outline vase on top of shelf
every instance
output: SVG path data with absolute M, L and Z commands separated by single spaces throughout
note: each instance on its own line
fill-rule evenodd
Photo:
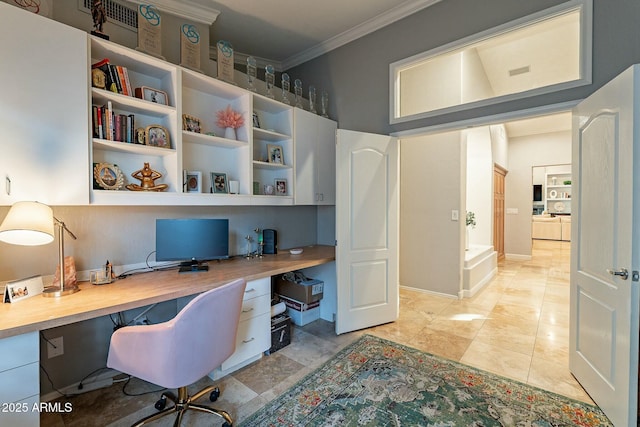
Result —
M 217 126 L 224 129 L 224 137 L 228 139 L 236 140 L 237 138 L 236 129 L 244 125 L 244 119 L 243 115 L 239 112 L 232 109 L 230 104 L 226 109 L 220 110 L 217 113 Z

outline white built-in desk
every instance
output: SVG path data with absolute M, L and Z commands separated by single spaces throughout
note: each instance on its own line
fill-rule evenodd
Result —
M 248 296 L 245 300 L 252 300 L 252 293 L 264 293 L 267 289 L 265 285 L 271 276 L 330 263 L 335 260 L 335 246 L 312 246 L 304 248 L 302 255 L 292 255 L 287 251 L 254 259 L 238 258 L 210 263 L 209 272 L 179 273 L 175 270 L 162 271 L 133 275 L 110 284 L 97 286 L 84 282 L 79 284 L 80 292 L 59 298 L 46 298 L 36 296 L 10 304 L 0 304 L 0 396 L 0 425 L 23 426 L 39 426 L 39 413 L 31 411 L 33 404 L 39 402 L 39 331 L 127 310 L 197 294 L 214 288 L 241 277 L 257 286 L 247 286 Z M 270 329 L 269 316 L 265 316 L 265 327 L 268 335 Z

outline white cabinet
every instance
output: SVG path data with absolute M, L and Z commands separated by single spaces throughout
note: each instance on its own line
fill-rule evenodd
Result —
M 295 172 L 296 179 L 295 186 L 295 204 L 302 205 L 335 205 L 335 142 L 337 123 L 333 121 L 300 109 L 294 109 L 294 118 L 295 128 L 294 139 L 296 147 Z
M 262 357 L 263 352 L 267 351 L 271 346 L 270 320 L 271 316 L 271 277 L 268 277 L 247 282 L 237 334 L 235 351 L 220 367 L 209 374 L 212 379 L 218 379 Z
M 22 200 L 34 200 L 53 205 L 82 205 L 88 203 L 90 179 L 87 165 L 89 128 L 88 104 L 87 41 L 86 33 L 13 6 L 0 2 L 0 79 L 3 83 L 0 99 L 0 143 L 3 151 L 0 157 L 0 205 L 9 205 Z
M 571 172 L 566 173 L 547 173 L 545 179 L 545 195 L 546 211 L 551 214 L 571 214 Z
M 40 383 L 39 378 L 39 337 L 38 332 L 31 332 L 26 334 L 0 339 L 0 352 L 3 356 L 0 360 L 0 401 L 3 405 L 0 412 L 0 425 L 20 427 L 31 427 L 39 425 L 39 412 L 33 409 L 39 402 Z

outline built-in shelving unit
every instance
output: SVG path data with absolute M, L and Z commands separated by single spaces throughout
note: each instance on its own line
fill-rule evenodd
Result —
M 166 128 L 170 141 L 170 147 L 152 146 L 140 141 L 124 142 L 110 140 L 103 135 L 93 135 L 90 150 L 91 176 L 95 163 L 107 163 L 115 165 L 123 172 L 126 184 L 140 184 L 131 175 L 142 168 L 145 162 L 162 175 L 155 184 L 168 184 L 166 191 L 156 192 L 99 189 L 94 185 L 90 193 L 92 204 L 122 205 L 294 205 L 297 185 L 295 135 L 303 135 L 303 140 L 311 136 L 314 153 L 319 139 L 327 139 L 326 146 L 334 148 L 336 123 L 307 112 L 318 120 L 302 120 L 298 126 L 294 125 L 294 107 L 199 73 L 173 65 L 161 60 L 98 38 L 90 37 L 90 66 L 106 58 L 114 65 L 126 67 L 132 87 L 147 87 L 166 93 L 167 105 L 94 87 L 89 88 L 92 106 L 110 106 L 114 113 L 126 116 L 133 115 L 136 129 L 156 125 Z M 231 136 L 217 124 L 217 112 L 229 107 L 242 114 L 245 123 Z M 320 192 L 316 182 L 301 181 L 301 192 L 316 194 L 316 200 L 309 204 L 334 203 L 335 179 Z M 228 192 L 228 181 L 238 181 L 238 195 L 213 189 L 212 173 L 226 176 Z M 190 173 L 200 177 L 199 191 L 187 185 L 185 176 Z M 332 163 L 324 166 L 330 175 L 335 175 L 335 155 L 326 155 Z M 318 125 L 322 121 L 330 122 L 329 132 L 320 132 Z M 187 126 L 186 120 L 197 123 L 196 127 Z M 314 156 L 312 162 L 322 157 Z
M 545 210 L 551 214 L 571 214 L 571 172 L 565 173 L 547 173 L 545 181 Z

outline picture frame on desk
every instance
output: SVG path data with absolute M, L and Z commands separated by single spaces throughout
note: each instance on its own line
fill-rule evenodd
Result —
M 167 92 L 157 89 L 145 86 L 140 87 L 134 89 L 135 97 L 158 104 L 169 105 L 169 100 Z
M 171 148 L 170 137 L 168 130 L 164 127 L 160 125 L 154 124 L 155 125 L 150 125 L 145 128 L 145 145 L 152 146 L 164 148 Z
M 11 303 L 31 297 L 42 293 L 44 289 L 42 276 L 39 275 L 15 281 L 9 282 L 6 284 L 3 298 L 3 302 L 7 303 Z

